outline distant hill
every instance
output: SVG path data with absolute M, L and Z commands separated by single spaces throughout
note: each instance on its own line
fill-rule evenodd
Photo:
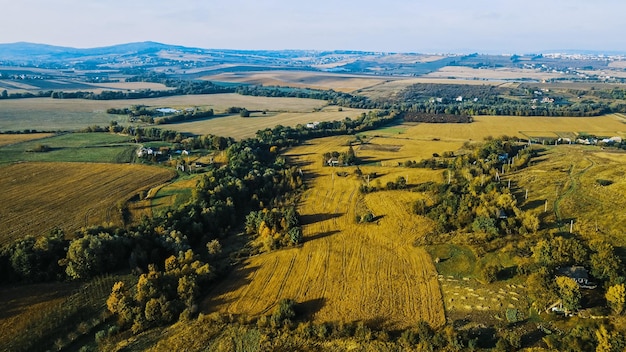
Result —
M 370 52 L 346 50 L 320 51 L 312 50 L 257 50 L 211 49 L 195 48 L 147 41 L 94 48 L 74 48 L 24 42 L 0 44 L 0 66 L 35 67 L 41 69 L 93 71 L 123 71 L 127 74 L 134 74 L 144 71 L 154 71 L 192 79 L 220 72 L 230 72 L 276 70 L 310 70 L 332 72 L 395 76 L 417 76 L 436 71 L 446 66 L 463 66 L 475 68 L 490 68 L 508 67 L 512 68 L 545 67 L 560 69 L 583 67 L 585 68 L 604 69 L 608 68 L 607 55 L 618 55 L 618 53 L 596 53 L 582 50 L 575 54 L 573 50 L 561 51 L 556 50 L 549 53 L 563 53 L 562 56 L 536 54 L 528 55 L 488 55 L 484 54 L 454 55 L 450 54 L 430 55 L 411 53 Z

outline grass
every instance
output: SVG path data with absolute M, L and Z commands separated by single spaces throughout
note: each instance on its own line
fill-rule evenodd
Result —
M 68 347 L 75 341 L 84 336 L 92 337 L 93 329 L 104 321 L 106 308 L 105 302 L 110 292 L 113 283 L 117 281 L 133 281 L 131 276 L 103 276 L 82 284 L 78 283 L 51 283 L 7 286 L 0 289 L 0 297 L 4 303 L 0 309 L 0 326 L 3 332 L 0 336 L 0 345 L 4 351 L 44 351 L 53 348 L 60 350 Z
M 121 224 L 122 220 L 118 208 L 119 202 L 124 202 L 139 192 L 163 183 L 175 176 L 174 171 L 162 168 L 138 165 L 120 164 L 70 163 L 56 162 L 52 163 L 29 162 L 0 167 L 0 182 L 3 186 L 3 191 L 0 195 L 0 203 L 11 205 L 0 208 L 0 223 L 3 229 L 0 239 L 0 243 L 4 244 L 25 235 L 41 235 L 56 227 L 63 229 L 69 234 L 83 226 L 98 225 L 105 223 Z
M 101 162 L 118 163 L 129 162 L 133 160 L 137 144 L 131 143 L 128 136 L 105 133 L 71 133 L 47 137 L 42 139 L 28 141 L 0 147 L 0 165 L 9 163 L 26 161 L 49 162 L 69 161 L 74 162 Z M 33 152 L 41 145 L 49 146 L 49 150 L 45 152 Z

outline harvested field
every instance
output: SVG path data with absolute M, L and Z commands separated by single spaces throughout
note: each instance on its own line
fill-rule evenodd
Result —
M 425 78 L 448 78 L 453 77 L 459 79 L 484 80 L 512 80 L 531 79 L 542 80 L 554 78 L 563 78 L 564 74 L 546 72 L 530 69 L 521 69 L 507 68 L 487 69 L 483 68 L 477 69 L 460 66 L 448 66 L 423 76 Z
M 342 120 L 346 117 L 355 118 L 369 110 L 344 108 L 340 111 L 335 107 L 327 107 L 316 112 L 309 111 L 277 113 L 269 113 L 265 115 L 256 112 L 246 119 L 237 115 L 232 115 L 188 122 L 173 124 L 163 125 L 164 129 L 174 130 L 201 135 L 210 134 L 232 137 L 236 139 L 241 139 L 255 136 L 256 132 L 262 129 L 275 127 L 277 125 L 290 126 L 294 127 L 298 124 L 305 124 L 311 122 Z
M 0 207 L 0 217 L 3 230 L 0 239 L 0 245 L 27 235 L 40 236 L 55 227 L 63 229 L 69 234 L 83 226 L 98 225 L 105 223 L 121 224 L 121 218 L 117 206 L 118 202 L 128 200 L 141 190 L 145 190 L 171 179 L 174 175 L 174 171 L 161 168 L 136 165 L 118 164 L 64 163 L 18 163 L 0 168 L 0 182 L 3 186 L 3 191 L 0 195 L 0 203 L 11 206 Z
M 436 270 L 428 253 L 424 249 L 412 246 L 414 238 L 428 225 L 422 218 L 409 215 L 409 203 L 414 195 L 397 192 L 380 192 L 363 197 L 357 190 L 362 181 L 353 174 L 343 178 L 335 175 L 337 168 L 321 167 L 321 152 L 340 149 L 347 141 L 347 137 L 331 137 L 311 141 L 306 145 L 294 148 L 286 156 L 302 165 L 310 187 L 303 197 L 298 208 L 303 220 L 304 244 L 298 248 L 282 250 L 252 257 L 233 276 L 216 287 L 205 303 L 205 310 L 254 316 L 268 313 L 281 298 L 291 298 L 298 302 L 314 322 L 340 321 L 347 322 L 360 321 L 390 328 L 399 328 L 412 326 L 422 319 L 435 326 L 441 326 L 445 321 L 443 306 Z M 355 224 L 355 214 L 363 205 L 376 213 L 379 223 Z M 382 168 L 363 167 L 365 173 Z M 354 168 L 340 168 L 351 173 Z M 437 175 L 429 170 L 419 170 L 423 172 L 430 171 L 430 176 Z
M 202 79 L 213 81 L 218 81 L 244 83 L 269 86 L 282 86 L 308 88 L 325 90 L 332 89 L 336 91 L 349 92 L 378 84 L 386 80 L 383 78 L 363 75 L 345 74 L 337 74 L 320 72 L 302 71 L 276 71 L 260 72 L 256 71 L 254 72 L 233 72 L 223 73 L 202 77 Z
M 0 147 L 3 146 L 9 145 L 26 141 L 35 140 L 53 136 L 53 134 L 49 133 L 34 133 L 30 134 L 0 134 Z
M 249 110 L 290 112 L 307 113 L 324 106 L 326 102 L 321 100 L 294 98 L 264 97 L 244 96 L 236 94 L 210 94 L 208 95 L 195 95 L 177 96 L 149 99 L 113 100 L 58 99 L 44 98 L 12 99 L 2 100 L 2 113 L 0 117 L 0 131 L 11 131 L 29 129 L 34 129 L 42 131 L 61 130 L 71 130 L 94 125 L 108 125 L 111 120 L 123 122 L 128 118 L 125 116 L 106 114 L 107 108 L 123 108 L 135 105 L 145 105 L 151 107 L 161 107 L 182 108 L 197 107 L 205 109 L 212 108 L 217 114 L 233 106 L 244 107 Z M 274 127 L 268 125 L 264 127 Z
M 553 135 L 556 133 L 573 132 L 577 134 L 582 132 L 593 134 L 625 136 L 626 132 L 626 126 L 616 113 L 597 117 L 527 117 L 505 116 L 474 116 L 474 123 L 464 124 L 417 124 L 407 129 L 402 136 L 409 138 L 433 139 L 465 141 L 469 140 L 482 141 L 486 136 L 498 137 L 504 135 L 527 138 L 524 132 L 532 129 L 533 136 L 545 132 Z

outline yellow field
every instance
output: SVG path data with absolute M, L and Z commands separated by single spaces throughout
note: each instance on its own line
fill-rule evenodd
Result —
M 4 303 L 0 307 L 0 329 L 3 333 L 0 336 L 0 346 L 5 347 L 11 345 L 14 336 L 22 334 L 35 321 L 41 321 L 54 310 L 59 308 L 59 305 L 80 286 L 75 283 L 44 283 L 16 286 L 3 286 L 0 290 L 0 301 Z
M 210 134 L 232 137 L 238 139 L 246 138 L 255 136 L 257 131 L 266 128 L 272 128 L 277 125 L 290 126 L 294 127 L 298 124 L 304 124 L 317 121 L 327 121 L 342 120 L 346 117 L 355 118 L 368 110 L 344 108 L 340 111 L 335 107 L 327 107 L 319 111 L 303 110 L 299 112 L 291 112 L 263 115 L 259 113 L 252 114 L 251 117 L 245 118 L 235 115 L 175 124 L 163 125 L 163 128 L 173 130 L 201 135 Z M 322 101 L 316 101 L 322 104 Z
M 420 124 L 407 128 L 402 137 L 429 139 L 438 138 L 451 141 L 465 141 L 470 140 L 479 141 L 488 136 L 497 137 L 504 135 L 527 138 L 527 131 L 532 137 L 545 132 L 556 133 L 567 132 L 578 133 L 583 132 L 593 134 L 616 136 L 626 136 L 626 126 L 618 115 L 613 114 L 596 117 L 527 117 L 505 116 L 475 116 L 472 124 Z
M 3 229 L 0 243 L 5 243 L 27 235 L 41 235 L 56 227 L 63 229 L 69 234 L 83 226 L 96 225 L 111 222 L 119 225 L 121 220 L 117 205 L 119 201 L 125 201 L 139 192 L 169 180 L 175 175 L 173 171 L 160 168 L 137 165 L 73 163 L 19 163 L 0 168 L 0 182 L 3 186 L 3 190 L 0 194 L 0 219 Z
M 306 145 L 294 148 L 288 154 L 289 158 L 301 164 L 310 187 L 303 196 L 298 208 L 303 220 L 304 243 L 301 247 L 273 252 L 252 257 L 230 278 L 218 286 L 205 304 L 208 310 L 226 313 L 255 315 L 268 313 L 281 298 L 291 298 L 300 303 L 315 322 L 340 321 L 346 322 L 363 321 L 390 328 L 409 327 L 422 319 L 435 326 L 441 326 L 445 321 L 443 303 L 435 269 L 430 257 L 423 249 L 411 245 L 427 225 L 421 218 L 409 214 L 409 204 L 414 195 L 391 191 L 361 196 L 357 189 L 362 182 L 356 176 L 340 177 L 334 174 L 337 170 L 353 172 L 354 168 L 339 168 L 321 167 L 321 152 L 343 149 L 348 137 L 331 137 L 311 141 Z M 378 218 L 377 223 L 355 224 L 356 209 L 364 206 L 373 211 Z M 436 171 L 415 169 L 414 178 L 438 177 Z M 381 173 L 388 168 L 365 167 L 361 168 L 365 172 L 376 170 Z
M 54 134 L 48 133 L 34 133 L 30 134 L 0 134 L 0 146 L 4 146 L 22 142 L 32 140 L 40 139 L 52 136 Z

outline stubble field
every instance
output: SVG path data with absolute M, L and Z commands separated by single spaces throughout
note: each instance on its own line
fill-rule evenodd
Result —
M 428 253 L 424 249 L 411 245 L 428 224 L 418 217 L 410 215 L 410 199 L 401 193 L 392 191 L 363 196 L 357 190 L 363 181 L 352 174 L 353 168 L 322 167 L 321 153 L 344 148 L 348 137 L 333 137 L 315 140 L 289 151 L 288 158 L 302 166 L 310 188 L 303 196 L 298 208 L 303 220 L 304 244 L 300 247 L 259 255 L 249 259 L 243 268 L 216 288 L 206 306 L 224 313 L 254 315 L 267 314 L 281 298 L 291 298 L 300 303 L 314 322 L 347 322 L 360 321 L 390 328 L 409 327 L 422 320 L 438 327 L 445 322 L 443 302 L 435 268 Z M 370 208 L 378 218 L 377 223 L 357 224 L 354 217 L 363 207 Z M 436 171 L 414 169 L 410 178 L 425 180 L 439 177 Z M 363 166 L 362 171 L 385 173 L 385 168 Z M 347 171 L 352 173 L 346 177 L 337 176 L 336 171 Z
M 44 98 L 12 99 L 2 100 L 2 114 L 0 114 L 0 131 L 20 131 L 26 129 L 33 129 L 42 131 L 79 129 L 94 125 L 107 126 L 112 119 L 121 122 L 126 122 L 128 116 L 107 114 L 106 110 L 110 108 L 125 108 L 135 105 L 145 105 L 151 107 L 169 107 L 179 109 L 194 107 L 205 109 L 213 109 L 216 113 L 220 113 L 231 107 L 244 107 L 249 110 L 267 110 L 279 112 L 310 112 L 323 106 L 327 103 L 321 100 L 292 98 L 243 96 L 234 94 L 218 94 L 177 96 L 149 99 L 113 100 L 60 99 Z M 273 124 L 265 127 L 273 127 Z
M 0 239 L 0 243 L 5 244 L 27 235 L 39 236 L 56 227 L 64 230 L 69 234 L 83 226 L 98 225 L 106 223 L 121 224 L 122 220 L 117 206 L 120 201 L 124 202 L 141 191 L 165 182 L 175 176 L 173 171 L 160 168 L 137 165 L 115 164 L 59 163 L 18 163 L 0 168 L 0 182 L 3 186 L 3 191 L 0 195 L 0 203 L 6 205 L 0 208 L 0 222 L 3 230 Z

